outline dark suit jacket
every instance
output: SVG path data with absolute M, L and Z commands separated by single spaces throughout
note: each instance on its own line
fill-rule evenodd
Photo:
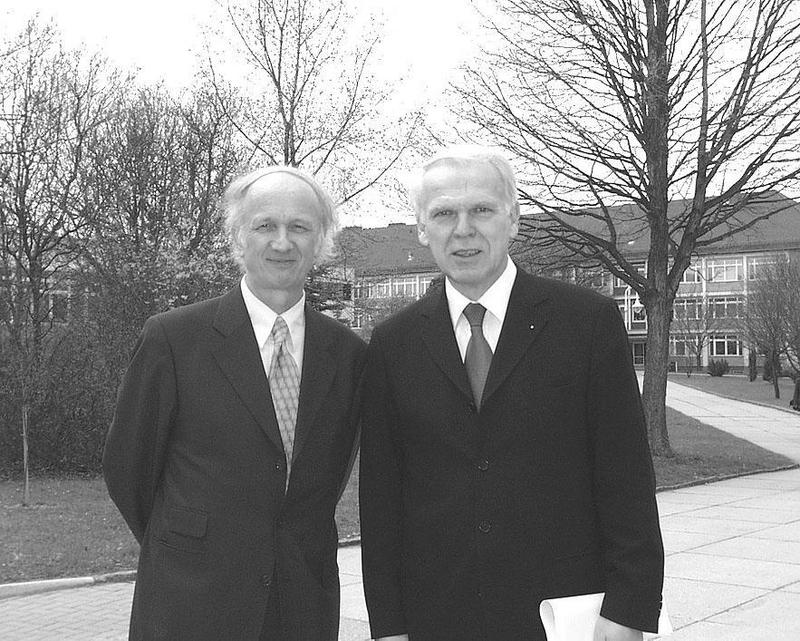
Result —
M 363 398 L 360 490 L 364 584 L 373 636 L 408 632 L 412 641 L 545 639 L 537 608 L 543 598 L 606 590 L 602 614 L 617 622 L 642 630 L 655 630 L 661 602 L 663 554 L 654 495 L 654 477 L 639 394 L 626 334 L 614 301 L 573 286 L 533 277 L 519 270 L 487 381 L 481 410 L 477 413 L 454 335 L 443 288 L 407 308 L 375 330 L 368 351 Z
M 362 341 L 340 323 L 307 308 L 305 346 L 293 462 L 288 490 L 284 496 L 286 466 L 281 439 L 255 337 L 238 285 L 225 296 L 162 313 L 147 320 L 120 390 L 116 413 L 106 441 L 103 465 L 108 490 L 141 546 L 130 633 L 131 640 L 257 640 L 261 630 L 269 590 L 277 591 L 288 630 L 286 640 L 336 640 L 338 627 L 339 601 L 335 507 L 351 459 L 356 432 L 354 391 L 361 373 L 365 347 Z

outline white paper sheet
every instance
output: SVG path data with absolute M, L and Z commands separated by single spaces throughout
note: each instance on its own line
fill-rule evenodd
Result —
M 540 614 L 546 633 L 548 641 L 593 641 L 594 629 L 603 602 L 604 592 L 583 595 L 564 597 L 544 600 L 540 605 Z M 645 633 L 643 638 L 648 639 L 671 634 L 672 630 L 666 608 L 662 605 L 658 626 L 658 634 Z

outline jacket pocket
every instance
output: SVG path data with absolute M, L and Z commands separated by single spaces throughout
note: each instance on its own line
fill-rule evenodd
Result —
M 205 551 L 205 539 L 207 531 L 208 519 L 207 513 L 203 511 L 180 506 L 167 506 L 164 521 L 159 538 L 160 542 L 169 547 L 193 553 L 199 553 Z

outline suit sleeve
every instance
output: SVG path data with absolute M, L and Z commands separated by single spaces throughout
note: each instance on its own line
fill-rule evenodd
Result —
M 137 540 L 141 543 L 151 515 L 155 495 L 163 467 L 169 433 L 177 405 L 174 367 L 171 350 L 163 328 L 156 316 L 146 322 L 135 348 L 133 356 L 118 393 L 115 414 L 106 440 L 103 458 L 103 473 L 109 493 Z
M 382 348 L 379 332 L 375 332 L 368 348 L 363 390 L 360 476 L 359 480 L 363 581 L 372 637 L 377 638 L 406 633 L 406 624 L 403 611 L 400 572 L 402 549 L 402 495 L 401 452 L 395 440 L 393 406 L 386 373 L 385 354 Z
M 360 445 L 361 421 L 361 395 L 363 391 L 364 365 L 366 347 L 363 342 L 359 339 L 356 364 L 355 389 L 350 411 L 350 423 L 354 428 L 354 432 L 353 441 L 350 454 L 345 472 L 337 494 L 337 503 L 340 501 L 346 489 L 351 476 L 352 470 L 358 457 Z
M 597 514 L 601 535 L 606 581 L 606 594 L 600 614 L 613 621 L 642 631 L 655 631 L 661 606 L 664 560 L 655 496 L 655 481 L 641 400 L 626 332 L 616 305 L 611 301 L 600 310 L 595 323 L 589 387 L 588 409 L 594 436 L 594 483 Z

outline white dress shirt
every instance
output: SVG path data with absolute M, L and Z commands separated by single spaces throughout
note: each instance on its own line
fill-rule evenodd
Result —
M 463 311 L 469 303 L 478 303 L 486 307 L 483 323 L 483 333 L 493 353 L 495 352 L 505 317 L 511 293 L 517 272 L 517 268 L 509 256 L 505 269 L 498 278 L 477 301 L 472 301 L 459 292 L 451 283 L 449 279 L 445 279 L 445 289 L 451 320 L 458 345 L 462 362 L 465 358 L 467 346 L 471 337 L 471 329 Z
M 278 314 L 254 295 L 242 277 L 241 284 L 241 290 L 260 351 L 261 358 L 265 373 L 268 378 L 274 348 L 274 342 L 271 337 L 271 331 Z M 304 306 L 305 302 L 305 293 L 303 293 L 299 301 L 290 308 L 281 314 L 288 327 L 289 333 L 286 346 L 294 359 L 297 366 L 299 379 L 301 380 L 304 348 L 305 324 Z

